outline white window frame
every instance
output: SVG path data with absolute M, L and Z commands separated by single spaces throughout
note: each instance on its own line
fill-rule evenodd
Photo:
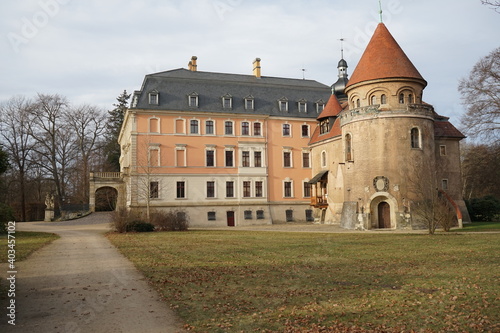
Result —
M 307 113 L 307 101 L 305 100 L 299 100 L 297 106 L 298 104 L 298 109 L 299 113 Z
M 207 135 L 216 135 L 216 121 L 212 119 L 206 119 L 204 123 L 205 125 L 204 130 L 204 134 Z M 213 133 L 207 133 L 207 124 L 208 122 L 212 122 Z
M 233 106 L 232 103 L 233 98 L 232 97 L 230 94 L 227 94 L 221 97 L 222 101 L 222 108 L 225 109 L 232 109 Z M 227 107 L 226 105 L 226 101 L 227 101 L 229 105 Z
M 282 181 L 283 197 L 287 199 L 294 198 L 294 181 L 289 178 L 287 178 Z M 285 187 L 286 183 L 290 183 L 290 196 L 286 196 L 286 189 Z
M 189 134 L 192 135 L 200 135 L 200 120 L 194 118 L 189 120 Z M 193 121 L 196 122 L 196 126 L 197 130 L 196 132 L 192 132 L 192 123 Z
M 282 126 L 282 132 L 281 130 L 282 137 L 292 137 L 292 124 L 288 123 L 283 123 Z M 288 126 L 288 133 L 286 136 L 285 133 L 285 126 Z
M 161 155 L 160 144 L 150 144 L 150 145 L 148 148 L 148 163 L 147 163 L 149 167 L 159 167 L 161 164 Z M 151 158 L 153 153 L 156 154 L 157 154 L 157 165 L 152 165 L 151 162 L 152 159 Z
M 199 105 L 199 95 L 195 92 L 194 92 L 188 95 L 188 106 L 193 108 L 197 108 Z M 194 104 L 193 102 L 194 100 Z
M 205 183 L 205 195 L 207 199 L 213 199 L 217 198 L 217 182 L 215 180 L 211 179 L 212 180 L 207 180 Z M 211 197 L 208 196 L 208 183 L 213 183 L 214 187 L 213 186 L 214 191 L 214 195 Z
M 283 149 L 282 156 L 282 167 L 287 169 L 292 168 L 294 167 L 293 158 L 293 153 L 292 149 L 288 147 L 284 147 Z M 285 166 L 285 155 L 286 153 L 289 154 L 290 161 L 290 165 L 289 166 Z
M 148 129 L 149 133 L 160 133 L 161 131 L 161 121 L 159 117 L 153 116 L 148 119 Z M 152 129 L 151 122 L 152 120 L 156 120 L 157 122 L 157 131 L 153 132 Z
M 253 96 L 249 96 L 244 99 L 245 106 L 245 110 L 254 110 L 255 108 L 255 106 L 254 101 L 255 101 Z M 249 108 L 249 103 L 251 104 Z
M 176 167 L 187 167 L 188 164 L 187 159 L 187 148 L 186 150 L 187 145 L 185 144 L 176 144 L 175 153 L 175 163 Z M 183 156 L 184 161 L 184 165 L 179 165 L 179 161 L 177 159 L 177 152 L 179 151 L 183 151 L 184 158 Z
M 217 162 L 216 155 L 217 157 L 216 150 L 216 146 L 214 145 L 206 145 L 205 152 L 205 166 L 209 168 L 212 168 L 217 166 Z M 212 151 L 213 153 L 213 166 L 209 166 L 208 164 L 208 160 L 207 155 L 208 151 Z
M 156 90 L 152 90 L 148 95 L 148 104 L 151 105 L 159 105 L 159 98 L 160 96 L 158 91 Z M 153 102 L 153 98 L 155 99 Z
M 224 135 L 227 136 L 234 136 L 235 134 L 235 122 L 232 120 L 225 120 L 224 123 Z M 227 123 L 231 123 L 232 124 L 231 126 L 232 130 L 231 134 L 226 133 L 226 125 Z

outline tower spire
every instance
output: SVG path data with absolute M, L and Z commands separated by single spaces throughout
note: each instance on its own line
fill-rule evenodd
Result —
M 380 23 L 383 23 L 383 15 L 382 15 L 383 13 L 381 0 L 379 0 L 379 7 L 380 11 L 379 9 L 380 19 Z
M 343 43 L 345 40 L 342 36 L 339 40 L 341 43 L 341 59 L 344 59 L 344 52 Z

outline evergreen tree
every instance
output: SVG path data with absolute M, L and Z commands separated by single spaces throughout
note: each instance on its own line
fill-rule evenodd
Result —
M 128 101 L 131 95 L 125 90 L 116 99 L 118 103 L 112 104 L 115 108 L 109 111 L 108 120 L 106 127 L 107 134 L 106 135 L 106 139 L 105 152 L 107 157 L 107 161 L 110 169 L 109 171 L 119 171 L 120 169 L 119 161 L 120 157 L 120 147 L 118 143 L 118 138 L 124 118 L 125 113 L 128 106 Z
M 0 144 L 0 175 L 7 171 L 9 164 L 9 157 L 6 151 L 4 151 L 2 146 Z

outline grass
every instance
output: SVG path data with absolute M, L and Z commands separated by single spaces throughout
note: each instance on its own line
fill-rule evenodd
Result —
M 32 232 L 24 232 L 18 231 L 14 233 L 15 239 L 15 251 L 16 261 L 20 261 L 24 260 L 32 253 L 56 239 L 60 237 L 55 234 L 50 233 Z M 8 259 L 7 253 L 8 246 L 7 235 L 0 235 L 0 263 L 6 263 Z
M 15 258 L 16 262 L 24 260 L 31 254 L 37 250 L 50 243 L 59 237 L 58 235 L 50 233 L 32 232 L 24 232 L 18 231 L 14 233 L 15 239 Z M 6 234 L 0 234 L 0 263 L 8 263 L 8 239 Z M 7 283 L 5 279 L 2 279 L 0 283 L 0 305 L 5 306 L 4 302 L 7 298 Z M 1 274 L 5 274 L 7 270 L 12 270 L 8 269 Z
M 330 234 L 229 231 L 191 231 L 179 233 L 108 234 L 108 238 L 137 266 L 183 320 L 187 328 L 195 332 L 389 332 L 437 332 L 500 331 L 499 293 L 500 263 L 500 234 L 440 234 L 436 235 L 370 234 Z
M 488 231 L 486 232 L 493 231 L 499 231 L 500 233 L 500 222 L 475 222 L 468 224 L 464 224 L 464 227 L 461 229 L 454 229 L 451 231 L 456 232 L 477 232 Z

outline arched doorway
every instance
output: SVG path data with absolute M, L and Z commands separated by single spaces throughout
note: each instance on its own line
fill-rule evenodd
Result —
M 118 192 L 115 188 L 111 187 L 102 187 L 97 189 L 95 193 L 95 211 L 114 211 L 117 204 Z
M 385 202 L 380 202 L 377 207 L 378 213 L 378 227 L 381 228 L 391 228 L 391 216 L 390 207 L 389 203 Z

